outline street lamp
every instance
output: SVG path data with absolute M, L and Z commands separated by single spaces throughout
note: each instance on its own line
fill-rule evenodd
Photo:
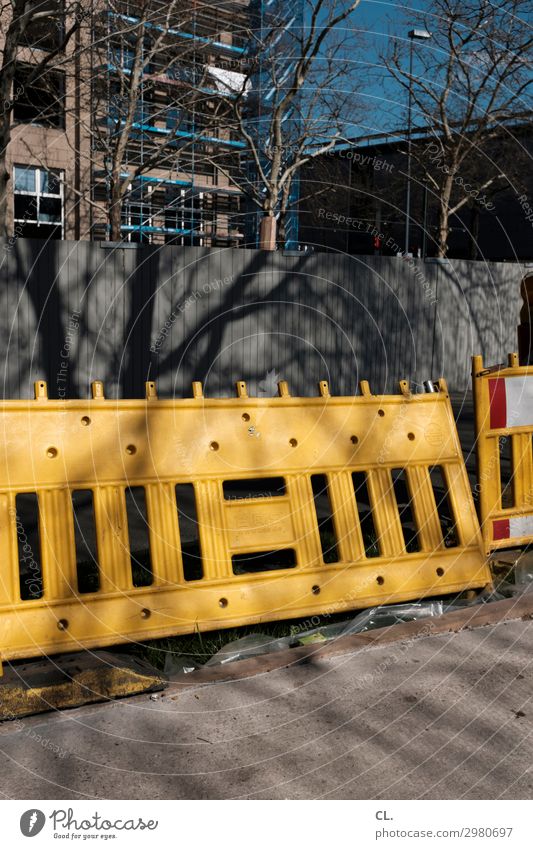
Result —
M 412 105 L 412 87 L 413 65 L 413 46 L 415 40 L 426 40 L 431 39 L 432 35 L 426 29 L 412 29 L 407 33 L 410 41 L 409 78 L 408 112 L 407 131 L 408 142 L 407 149 L 407 180 L 406 203 L 405 240 L 405 254 L 409 253 L 410 208 L 411 204 L 411 143 Z

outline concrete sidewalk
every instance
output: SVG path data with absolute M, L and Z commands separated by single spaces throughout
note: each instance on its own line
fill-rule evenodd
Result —
M 532 620 L 517 621 L 453 633 L 420 637 L 257 675 L 248 679 L 201 686 L 182 691 L 171 688 L 154 700 L 146 696 L 5 723 L 0 728 L 0 749 L 4 755 L 0 792 L 7 798 L 57 799 L 76 798 L 200 799 L 241 798 L 434 798 L 532 798 L 532 787 Z

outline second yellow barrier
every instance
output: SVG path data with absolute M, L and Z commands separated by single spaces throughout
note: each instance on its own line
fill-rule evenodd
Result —
M 473 358 L 473 386 L 478 477 L 477 487 L 479 495 L 480 515 L 485 548 L 487 552 L 498 549 L 529 544 L 533 541 L 533 366 L 519 366 L 517 353 L 508 354 L 508 363 L 485 369 L 481 355 Z
M 373 396 L 364 381 L 360 397 L 331 397 L 324 381 L 316 398 L 291 398 L 286 383 L 279 384 L 279 398 L 250 398 L 242 381 L 234 399 L 204 399 L 200 383 L 189 400 L 158 400 L 154 384 L 148 383 L 146 400 L 105 400 L 102 384 L 94 383 L 92 400 L 48 401 L 44 382 L 36 383 L 36 401 L 4 401 L 0 413 L 0 544 L 1 548 L 0 621 L 2 659 L 9 659 L 369 606 L 455 592 L 485 585 L 491 578 L 482 551 L 480 534 L 445 382 L 441 380 L 439 393 L 411 396 L 405 381 L 398 396 Z

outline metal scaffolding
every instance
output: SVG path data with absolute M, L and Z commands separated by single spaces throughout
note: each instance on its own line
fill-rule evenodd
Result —
M 217 4 L 194 3 L 187 8 L 185 29 L 183 19 L 169 26 L 164 3 L 154 0 L 150 19 L 143 22 L 147 38 L 157 38 L 161 51 L 142 64 L 142 79 L 137 91 L 135 119 L 131 125 L 120 174 L 123 181 L 133 174 L 122 208 L 121 232 L 127 241 L 201 245 L 238 245 L 243 239 L 242 193 L 229 182 L 215 164 L 219 155 L 224 161 L 224 171 L 240 167 L 239 157 L 246 146 L 242 140 L 233 137 L 229 128 L 222 126 L 213 134 L 211 125 L 206 131 L 209 90 L 205 88 L 205 106 L 193 100 L 185 112 L 176 93 L 186 75 L 196 80 L 209 67 L 232 68 L 237 60 L 241 69 L 247 48 L 241 35 L 247 20 L 247 7 L 242 1 Z M 105 20 L 107 55 L 105 71 L 107 106 L 107 135 L 109 147 L 125 123 L 118 97 L 119 81 L 131 73 L 133 58 L 128 38 L 141 21 L 126 2 L 120 7 L 108 8 Z M 94 199 L 110 205 L 110 165 L 104 158 L 96 156 L 93 179 Z M 109 227 L 100 223 L 94 238 L 108 238 Z M 156 154 L 158 148 L 165 153 L 158 158 Z
M 162 0 L 153 0 L 151 18 L 142 20 L 147 42 L 157 37 L 162 51 L 142 64 L 142 78 L 120 170 L 120 180 L 133 175 L 122 203 L 121 233 L 128 241 L 198 245 L 257 245 L 261 210 L 240 190 L 237 175 L 245 173 L 249 184 L 257 181 L 252 157 L 247 154 L 247 145 L 223 116 L 214 128 L 210 111 L 224 78 L 244 77 L 250 69 L 249 61 L 260 55 L 250 79 L 249 130 L 255 137 L 259 151 L 267 147 L 273 100 L 271 75 L 268 68 L 273 56 L 263 47 L 278 22 L 281 36 L 270 42 L 278 64 L 287 80 L 296 57 L 294 32 L 303 26 L 303 0 L 230 0 L 212 5 L 196 0 L 183 5 L 183 17 L 169 22 L 168 10 Z M 119 135 L 125 125 L 120 110 L 120 88 L 133 66 L 133 45 L 128 42 L 141 20 L 126 0 L 119 7 L 108 8 L 105 22 L 108 50 L 105 62 L 108 143 L 113 144 L 113 134 Z M 289 211 L 285 220 L 285 246 L 293 249 L 298 243 L 297 205 L 300 186 L 296 177 L 292 183 Z M 109 163 L 101 157 L 94 170 L 94 199 L 111 204 Z M 202 78 L 202 100 L 193 98 L 185 110 L 180 99 L 180 84 L 195 82 Z M 298 125 L 297 105 L 285 119 L 289 133 Z M 101 223 L 94 238 L 108 238 L 109 227 Z M 265 155 L 263 170 L 268 175 L 270 165 Z M 166 153 L 158 159 L 154 154 L 158 148 Z

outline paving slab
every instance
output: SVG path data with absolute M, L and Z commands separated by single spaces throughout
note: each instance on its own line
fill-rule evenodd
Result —
M 59 799 L 76 798 L 115 799 L 342 798 L 375 799 L 464 798 L 469 799 L 532 798 L 532 620 L 524 619 L 450 633 L 422 636 L 384 645 L 374 644 L 342 656 L 309 659 L 305 662 L 240 679 L 167 691 L 1 724 L 0 743 L 4 766 L 0 780 L 0 791 L 5 798 Z

